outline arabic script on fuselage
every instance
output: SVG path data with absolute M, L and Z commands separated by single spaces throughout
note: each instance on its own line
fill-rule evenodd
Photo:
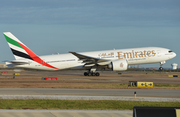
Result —
M 107 57 L 114 56 L 114 52 L 109 52 L 111 53 L 101 53 L 97 55 L 100 57 Z

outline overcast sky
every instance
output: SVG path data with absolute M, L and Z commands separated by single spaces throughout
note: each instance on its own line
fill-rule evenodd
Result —
M 45 55 L 55 53 L 66 53 L 69 51 L 81 52 L 90 51 L 115 49 L 119 49 L 141 47 L 147 47 L 152 46 L 168 48 L 177 53 L 177 56 L 162 66 L 169 67 L 173 63 L 178 63 L 180 66 L 180 0 L 127 0 L 129 1 L 121 0 L 1 0 L 0 9 L 0 31 L 1 33 L 0 38 L 1 42 L 0 45 L 0 64 L 4 64 L 3 60 L 13 60 L 14 58 L 2 33 L 5 32 L 10 32 L 12 33 L 38 55 Z M 159 67 L 159 64 L 153 64 L 151 65 L 145 65 L 145 67 Z

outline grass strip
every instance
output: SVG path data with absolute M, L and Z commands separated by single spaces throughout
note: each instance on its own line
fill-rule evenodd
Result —
M 86 110 L 132 110 L 134 106 L 138 106 L 159 107 L 180 107 L 180 102 L 157 102 L 139 101 L 125 101 L 107 100 L 42 100 L 36 99 L 38 100 L 33 99 L 29 100 L 15 100 L 17 99 L 10 100 L 4 99 L 0 99 L 0 109 L 67 109 Z
M 180 84 L 154 84 L 154 87 L 167 87 L 171 88 L 172 87 L 176 88 L 180 88 Z

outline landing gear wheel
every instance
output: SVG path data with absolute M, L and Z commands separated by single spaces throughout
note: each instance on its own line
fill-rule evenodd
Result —
M 95 76 L 99 76 L 100 75 L 98 71 L 97 73 L 96 71 Z
M 92 72 L 91 74 L 89 71 L 88 76 L 92 76 Z
M 161 71 L 164 69 L 161 67 L 158 69 Z
M 91 76 L 95 76 L 95 73 L 93 72 L 92 71 Z
M 84 76 L 100 76 L 100 73 L 98 72 L 84 72 Z
M 89 73 L 88 72 L 84 72 L 84 76 L 89 76 Z

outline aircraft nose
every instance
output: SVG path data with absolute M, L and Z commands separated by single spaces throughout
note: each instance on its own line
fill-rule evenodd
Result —
M 172 52 L 170 53 L 168 58 L 171 59 L 175 57 L 176 57 L 176 53 L 174 52 Z
M 174 51 L 173 56 L 173 58 L 176 57 L 176 53 Z

